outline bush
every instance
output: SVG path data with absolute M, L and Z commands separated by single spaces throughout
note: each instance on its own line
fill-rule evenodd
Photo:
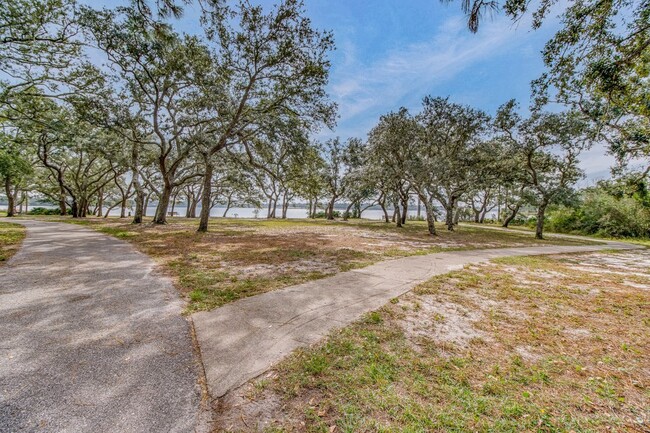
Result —
M 36 207 L 31 209 L 31 210 L 26 213 L 29 215 L 60 215 L 60 210 L 57 208 L 52 208 Z
M 598 188 L 586 190 L 580 203 L 576 208 L 560 207 L 552 210 L 549 214 L 549 223 L 548 228 L 552 231 L 589 234 L 611 237 L 650 237 L 650 210 L 637 200 L 626 196 L 619 198 L 613 196 Z
M 514 219 L 510 221 L 509 226 L 526 226 L 528 221 L 527 217 L 520 213 L 516 215 Z
M 315 214 L 315 218 L 327 218 L 327 215 L 325 211 L 320 211 Z M 333 212 L 333 216 L 336 218 L 341 218 L 341 212 L 336 210 Z
M 535 228 L 537 224 L 537 217 L 536 215 L 532 215 L 524 218 L 524 220 L 523 225 L 529 228 Z M 545 221 L 546 223 L 546 218 Z
M 421 215 L 419 217 L 416 215 L 409 215 L 408 218 L 409 221 L 424 221 L 426 220 L 425 216 Z

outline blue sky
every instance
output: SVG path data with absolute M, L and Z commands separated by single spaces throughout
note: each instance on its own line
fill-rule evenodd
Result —
M 339 106 L 339 117 L 335 131 L 323 130 L 317 136 L 318 140 L 336 136 L 364 138 L 381 115 L 404 106 L 416 112 L 424 95 L 449 96 L 452 101 L 471 105 L 493 114 L 499 105 L 512 98 L 517 99 L 525 110 L 529 102 L 531 81 L 545 70 L 540 54 L 544 44 L 560 26 L 556 14 L 552 12 L 540 30 L 532 31 L 529 16 L 514 24 L 501 14 L 484 19 L 477 35 L 468 31 L 458 1 L 447 4 L 436 0 L 304 0 L 307 12 L 315 27 L 333 31 L 337 49 L 331 56 L 332 68 L 328 89 L 331 97 Z M 583 167 L 591 179 L 608 177 L 612 157 L 604 155 L 603 147 L 598 145 L 583 156 Z M 196 7 L 190 5 L 177 27 L 180 31 L 193 32 L 198 31 Z M 110 7 L 122 1 L 109 0 L 102 3 Z M 273 5 L 273 0 L 261 0 L 264 4 Z

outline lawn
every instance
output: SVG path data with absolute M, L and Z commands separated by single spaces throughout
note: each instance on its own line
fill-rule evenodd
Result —
M 17 252 L 25 236 L 26 231 L 22 225 L 4 222 L 0 222 L 0 267 Z
M 650 424 L 650 250 L 500 259 L 434 278 L 349 327 L 335 333 L 319 345 L 296 352 L 269 373 L 231 393 L 219 403 L 219 431 L 390 432 L 649 432 Z
M 544 236 L 552 237 L 557 235 L 564 236 L 578 236 L 584 238 L 592 238 L 596 240 L 602 240 L 624 242 L 641 245 L 646 247 L 650 247 L 650 238 L 638 237 L 614 237 L 597 235 L 595 234 L 587 235 L 578 232 L 562 233 L 549 233 L 545 231 Z M 462 225 L 466 226 L 492 228 L 501 230 L 503 228 L 501 224 L 491 223 L 486 223 L 482 224 L 470 222 L 463 222 Z M 535 228 L 521 225 L 510 225 L 507 230 L 534 233 Z
M 47 220 L 72 222 L 85 225 L 133 243 L 141 251 L 156 259 L 176 281 L 177 286 L 188 299 L 188 312 L 211 309 L 241 298 L 331 275 L 391 258 L 453 250 L 518 246 L 586 243 L 581 241 L 552 238 L 544 241 L 535 240 L 531 234 L 522 232 L 504 232 L 472 227 L 460 227 L 456 232 L 448 232 L 441 225 L 438 237 L 428 236 L 424 222 L 410 222 L 400 230 L 391 224 L 367 221 L 284 220 L 218 219 L 212 220 L 209 233 L 196 233 L 197 221 L 176 217 L 163 227 L 149 224 L 134 227 L 128 220 L 92 218 L 74 220 L 70 218 L 51 217 Z

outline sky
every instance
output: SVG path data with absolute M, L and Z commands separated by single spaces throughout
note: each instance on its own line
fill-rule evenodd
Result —
M 485 17 L 476 35 L 469 32 L 458 1 L 448 3 L 435 0 L 304 0 L 307 14 L 317 29 L 333 31 L 336 49 L 330 56 L 332 66 L 328 91 L 331 98 L 339 106 L 339 116 L 335 130 L 321 130 L 315 137 L 321 140 L 338 136 L 345 140 L 351 137 L 365 138 L 380 116 L 404 106 L 413 112 L 418 112 L 423 97 L 427 95 L 449 97 L 451 101 L 470 105 L 493 114 L 499 106 L 514 97 L 525 111 L 530 101 L 530 82 L 544 71 L 541 53 L 545 43 L 559 27 L 558 12 L 551 13 L 540 30 L 531 30 L 529 15 L 516 24 L 501 14 Z M 587 174 L 586 184 L 608 176 L 614 158 L 606 154 L 602 145 L 597 145 L 583 155 L 582 166 Z M 184 16 L 176 25 L 178 30 L 190 33 L 198 31 L 196 6 L 189 5 Z M 109 7 L 122 2 L 118 0 L 104 0 L 104 4 Z M 273 0 L 261 0 L 263 4 L 273 5 Z M 94 6 L 99 2 L 86 0 Z

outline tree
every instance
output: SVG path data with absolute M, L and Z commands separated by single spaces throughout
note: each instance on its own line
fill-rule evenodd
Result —
M 44 91 L 48 90 L 54 93 L 50 96 L 58 96 L 59 84 L 69 84 L 75 77 L 70 71 L 80 57 L 81 42 L 75 39 L 78 31 L 76 24 L 74 0 L 13 0 L 4 3 L 0 11 L 0 73 L 3 77 L 0 81 L 0 108 L 4 110 L 14 108 L 15 96 L 24 92 L 30 92 L 37 87 Z M 10 114 L 13 118 L 21 113 L 15 112 Z
M 350 140 L 345 144 L 341 143 L 341 139 L 337 137 L 326 141 L 324 147 L 324 158 L 326 166 L 324 174 L 326 188 L 329 199 L 325 213 L 328 220 L 334 220 L 334 206 L 339 198 L 345 194 L 345 176 L 347 172 L 346 159 L 345 155 L 347 151 Z
M 346 220 L 351 216 L 350 211 L 354 208 L 353 217 L 360 218 L 362 210 L 361 203 L 372 196 L 375 190 L 374 186 L 366 179 L 367 175 L 367 146 L 359 139 L 350 139 L 348 143 L 346 159 L 347 165 L 347 172 L 343 179 L 345 193 L 344 197 L 348 199 L 348 206 L 343 214 L 343 219 Z
M 298 0 L 284 0 L 266 14 L 261 6 L 253 6 L 246 2 L 240 2 L 234 11 L 217 4 L 213 6 L 212 19 L 208 20 L 207 33 L 217 44 L 218 75 L 201 90 L 209 95 L 224 95 L 215 101 L 207 101 L 208 122 L 201 135 L 203 147 L 201 151 L 206 169 L 203 190 L 203 207 L 208 204 L 213 166 L 211 160 L 216 153 L 235 143 L 248 143 L 273 126 L 282 123 L 286 125 L 296 125 L 301 129 L 309 130 L 321 124 L 332 124 L 334 107 L 328 100 L 325 90 L 329 72 L 329 63 L 326 56 L 333 46 L 331 34 L 312 29 L 310 20 L 305 17 L 303 3 Z M 207 231 L 209 214 L 202 209 L 199 231 Z M 231 19 L 222 19 L 223 15 L 238 19 L 237 27 L 231 26 Z
M 592 139 L 587 126 L 576 112 L 557 113 L 546 113 L 534 112 L 529 119 L 523 119 L 515 112 L 516 106 L 515 101 L 510 101 L 498 109 L 496 124 L 504 134 L 510 145 L 512 154 L 525 170 L 524 184 L 531 191 L 533 203 L 537 208 L 536 238 L 542 239 L 546 212 L 550 204 L 559 202 L 569 194 L 573 185 L 583 176 L 578 159 L 579 153 L 590 145 Z
M 300 183 L 304 170 L 300 168 L 304 163 L 304 158 L 310 151 L 310 146 L 307 135 L 308 131 L 301 128 L 301 124 L 289 118 L 289 122 L 283 121 L 275 122 L 257 134 L 258 138 L 251 140 L 244 140 L 243 147 L 246 161 L 242 163 L 242 170 L 248 170 L 253 169 L 256 182 L 268 200 L 267 218 L 276 218 L 276 211 L 279 202 L 281 206 L 281 217 L 286 218 L 289 203 L 296 193 L 296 186 Z
M 7 212 L 7 217 L 13 217 L 15 214 L 15 203 L 19 185 L 26 177 L 32 173 L 32 168 L 30 163 L 25 154 L 24 150 L 15 137 L 5 132 L 0 132 L 0 180 L 3 184 L 6 197 L 8 201 Z
M 476 149 L 476 163 L 474 167 L 474 182 L 468 195 L 468 201 L 474 213 L 474 222 L 483 223 L 488 212 L 491 211 L 500 204 L 502 186 L 506 185 L 512 182 L 513 174 L 510 158 L 507 152 L 507 148 L 501 140 L 493 139 L 481 143 Z
M 202 121 L 196 118 L 196 105 L 199 77 L 209 74 L 213 66 L 210 54 L 196 37 L 181 37 L 165 24 L 151 21 L 132 8 L 119 8 L 115 10 L 104 10 L 100 12 L 84 8 L 82 22 L 90 37 L 105 54 L 115 73 L 114 81 L 122 85 L 117 95 L 138 115 L 138 122 L 141 128 L 139 135 L 157 147 L 157 163 L 162 185 L 158 192 L 159 200 L 154 222 L 164 225 L 173 190 L 191 178 L 201 176 L 190 166 L 185 165 L 196 145 L 197 137 L 201 134 Z
M 650 71 L 650 4 L 643 0 L 616 0 L 605 2 L 597 0 L 581 0 L 567 3 L 561 16 L 563 26 L 547 43 L 543 52 L 543 58 L 548 70 L 533 83 L 534 95 L 538 109 L 550 101 L 558 102 L 578 110 L 590 119 L 599 133 L 598 139 L 609 142 L 609 150 L 617 159 L 616 174 L 624 172 L 629 162 L 641 160 L 643 165 L 638 176 L 645 177 L 650 173 L 650 110 L 647 103 L 650 93 L 647 82 Z M 462 2 L 463 10 L 468 14 L 468 25 L 471 31 L 476 32 L 479 24 L 486 12 L 498 9 L 501 2 L 495 1 L 474 0 Z M 504 0 L 501 8 L 515 21 L 530 12 L 532 3 L 526 0 Z M 536 29 L 540 27 L 551 9 L 558 4 L 558 0 L 542 0 L 534 5 L 532 26 Z
M 386 221 L 388 218 L 384 204 L 386 200 L 393 202 L 397 225 L 401 226 L 405 219 L 408 206 L 408 191 L 413 187 L 420 196 L 426 195 L 425 190 L 427 181 L 418 167 L 415 154 L 419 149 L 421 130 L 417 122 L 404 107 L 397 112 L 393 112 L 381 117 L 377 126 L 373 128 L 369 134 L 369 154 L 368 162 L 372 167 L 367 171 L 371 178 L 375 180 L 380 187 L 381 194 L 378 200 L 384 210 Z M 425 206 L 430 234 L 435 235 L 434 216 L 434 208 L 430 201 L 426 201 Z M 406 202 L 403 215 L 399 208 Z
M 307 216 L 315 219 L 319 201 L 326 193 L 326 181 L 325 174 L 327 165 L 321 154 L 319 147 L 316 145 L 311 145 L 306 148 L 301 160 L 301 163 L 295 167 L 299 170 L 295 173 L 296 182 L 293 187 L 297 195 L 308 200 L 308 209 Z
M 546 44 L 543 55 L 548 71 L 534 82 L 534 95 L 540 105 L 552 99 L 579 111 L 592 121 L 595 129 L 599 132 L 598 138 L 607 142 L 611 153 L 618 159 L 617 172 L 623 172 L 630 160 L 642 160 L 641 178 L 650 173 L 650 116 L 648 79 L 650 72 L 650 4 L 645 1 L 615 1 L 606 3 L 591 1 L 574 3 L 564 12 L 564 27 Z
M 432 200 L 437 200 L 445 208 L 447 229 L 452 231 L 455 225 L 454 213 L 460 199 L 477 181 L 477 176 L 482 163 L 479 150 L 483 143 L 482 139 L 489 126 L 489 116 L 482 111 L 466 106 L 449 102 L 448 98 L 439 98 L 426 97 L 423 102 L 423 111 L 418 117 L 418 122 L 422 125 L 421 138 L 417 142 L 417 150 L 413 152 L 414 158 L 410 171 L 414 179 L 413 183 L 425 205 L 433 207 Z
M 77 122 L 65 112 L 61 112 L 59 116 L 53 118 L 50 124 L 44 127 L 39 127 L 35 138 L 37 146 L 37 155 L 43 167 L 48 170 L 65 196 L 69 197 L 71 201 L 70 205 L 73 217 L 84 217 L 88 214 L 93 197 L 99 194 L 98 198 L 100 210 L 103 199 L 102 190 L 118 176 L 123 173 L 123 168 L 114 162 L 118 158 L 111 158 L 106 151 L 115 145 L 114 137 L 83 122 Z

